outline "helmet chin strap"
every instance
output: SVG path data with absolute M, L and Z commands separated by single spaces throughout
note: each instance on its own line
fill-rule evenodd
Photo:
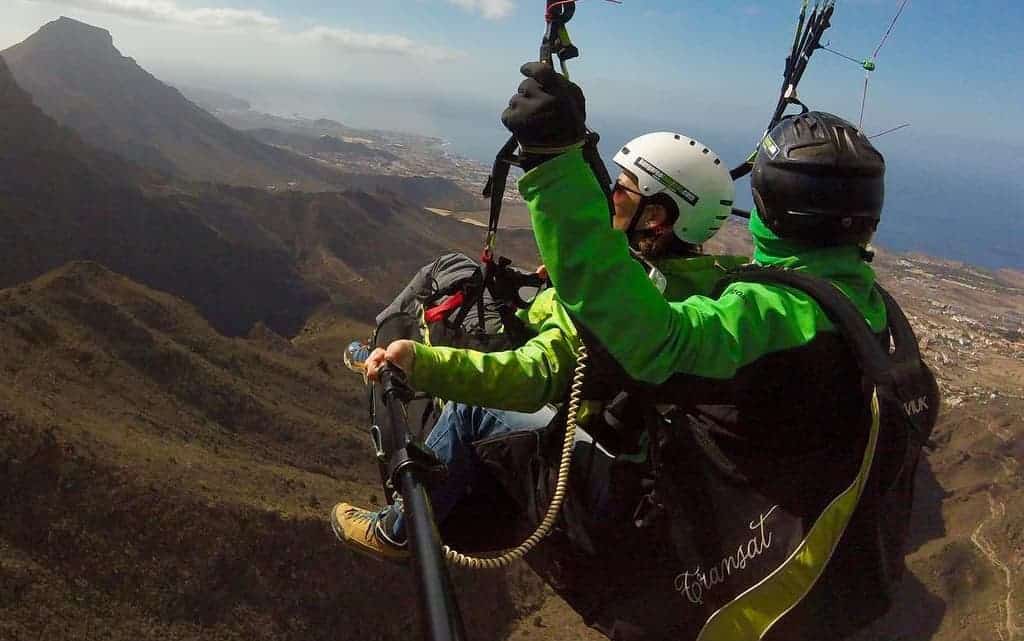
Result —
M 649 203 L 648 197 L 643 196 L 638 203 L 637 207 L 625 232 L 630 246 L 636 249 L 636 242 L 641 239 L 635 236 L 638 232 L 637 228 L 644 212 Z M 639 233 L 648 236 L 651 232 L 647 230 L 640 230 Z
M 653 229 L 638 229 L 639 224 L 644 212 L 650 204 L 650 200 L 645 196 L 640 198 L 640 202 L 637 205 L 637 209 L 630 221 L 630 226 L 626 228 L 626 238 L 632 248 L 637 250 L 639 244 L 642 239 L 650 237 L 657 236 L 657 232 Z

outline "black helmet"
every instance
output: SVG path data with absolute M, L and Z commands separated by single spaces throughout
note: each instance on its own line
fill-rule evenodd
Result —
M 760 216 L 767 226 L 781 237 L 822 245 L 831 245 L 868 242 L 880 219 L 884 196 L 885 159 L 856 126 L 832 114 L 812 111 L 783 119 L 766 135 L 758 152 L 751 180 L 754 201 Z

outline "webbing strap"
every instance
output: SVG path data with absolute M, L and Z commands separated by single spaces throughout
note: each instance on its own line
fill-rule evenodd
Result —
M 717 283 L 712 294 L 713 298 L 719 298 L 731 284 L 739 282 L 778 285 L 794 288 L 811 297 L 819 306 L 840 333 L 847 339 L 863 373 L 873 383 L 890 383 L 888 374 L 892 365 L 889 356 L 878 343 L 871 329 L 856 306 L 830 281 L 800 271 L 773 267 L 745 266 L 730 272 Z M 878 284 L 874 285 L 880 292 L 884 291 Z
M 464 291 L 459 291 L 449 297 L 445 302 L 424 311 L 424 321 L 427 323 L 435 323 L 440 321 L 447 317 L 452 311 L 460 307 L 464 303 L 465 295 Z
M 873 463 L 880 429 L 880 409 L 877 389 L 874 389 L 871 402 L 872 422 L 868 440 L 858 474 L 850 486 L 837 496 L 818 518 L 807 535 L 785 562 L 767 577 L 715 612 L 698 635 L 697 641 L 760 641 L 774 624 L 800 603 L 821 576 L 840 541 L 857 507 Z
M 481 259 L 486 263 L 493 258 L 496 239 L 504 197 L 511 166 L 517 161 L 515 153 L 518 147 L 518 142 L 515 136 L 511 136 L 499 151 L 495 159 L 490 176 L 483 191 L 483 195 L 489 198 L 489 216 L 486 239 Z
M 520 164 L 520 159 L 516 152 L 520 145 L 515 136 L 511 136 L 498 152 L 482 196 L 490 199 L 490 210 L 487 235 L 481 259 L 487 264 L 493 257 L 503 201 L 511 166 Z M 566 61 L 579 56 L 579 50 L 572 44 L 566 25 L 573 18 L 576 8 L 576 0 L 545 0 L 545 19 L 547 26 L 540 50 L 540 61 L 552 65 L 556 56 L 561 63 L 563 74 L 567 76 Z

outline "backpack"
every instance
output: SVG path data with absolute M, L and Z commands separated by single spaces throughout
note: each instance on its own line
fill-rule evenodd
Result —
M 429 344 L 468 348 L 480 351 L 500 351 L 520 345 L 530 338 L 530 334 L 515 312 L 529 306 L 523 291 L 530 288 L 534 295 L 547 285 L 539 276 L 515 269 L 509 260 L 502 257 L 495 262 L 482 265 L 460 252 L 443 255 L 421 268 L 401 292 L 376 318 L 377 328 L 374 344 L 381 346 L 394 335 L 421 341 Z M 391 325 L 398 325 L 401 329 L 391 329 Z
M 522 345 L 532 337 L 532 332 L 516 314 L 518 310 L 527 308 L 535 295 L 546 287 L 546 281 L 537 275 L 514 268 L 509 260 L 503 257 L 481 264 L 461 253 L 448 253 L 422 267 L 395 299 L 377 315 L 375 332 L 372 341 L 373 347 L 385 347 L 393 341 L 403 339 L 434 345 L 457 347 L 489 352 L 509 350 Z M 437 417 L 438 403 L 422 398 L 413 401 L 409 406 L 410 427 L 413 433 L 425 439 Z M 375 407 L 371 402 L 371 419 L 375 418 Z
M 461 253 L 448 253 L 422 267 L 390 304 L 376 316 L 377 324 L 372 341 L 373 347 L 385 347 L 395 340 L 408 339 L 423 343 L 492 352 L 514 349 L 527 342 L 534 334 L 515 313 L 526 307 L 548 284 L 539 275 L 515 269 L 507 258 L 499 257 L 481 264 Z M 532 481 L 546 465 L 539 458 L 537 435 L 518 433 L 480 445 L 482 457 L 493 469 L 496 483 L 474 489 L 472 500 L 463 501 L 441 529 L 445 542 L 467 552 L 480 552 L 519 543 L 527 530 L 536 524 L 536 518 L 524 519 L 524 510 L 534 515 L 545 506 L 533 503 Z M 377 455 L 382 480 L 387 487 L 388 472 L 385 452 L 395 452 L 399 445 L 393 442 L 381 385 L 369 384 L 368 392 L 372 439 Z M 419 394 L 406 404 L 406 415 L 410 433 L 416 440 L 424 441 L 440 415 L 445 400 Z M 394 500 L 393 492 L 386 492 L 389 504 Z
M 864 380 L 864 403 L 873 408 L 870 427 L 857 437 L 857 455 L 844 466 L 835 467 L 836 451 L 813 452 L 802 458 L 764 466 L 764 453 L 722 447 L 712 429 L 683 408 L 640 404 L 649 439 L 649 455 L 643 465 L 607 455 L 601 466 L 616 472 L 596 482 L 609 495 L 641 496 L 632 519 L 618 515 L 616 524 L 564 519 L 564 530 L 531 565 L 593 626 L 615 641 L 658 639 L 728 641 L 840 639 L 886 613 L 902 576 L 917 466 L 938 414 L 939 392 L 934 376 L 921 360 L 917 340 L 902 310 L 884 289 L 877 287 L 886 305 L 891 349 L 885 350 L 856 307 L 828 281 L 794 271 L 746 267 L 735 271 L 719 285 L 716 297 L 733 281 L 779 284 L 801 290 L 817 301 L 850 347 Z M 808 471 L 844 475 L 840 494 L 821 493 L 809 504 L 794 502 L 791 497 L 807 495 Z M 592 488 L 595 484 L 576 477 L 574 484 Z

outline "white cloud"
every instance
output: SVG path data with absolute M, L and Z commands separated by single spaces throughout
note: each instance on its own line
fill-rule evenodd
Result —
M 294 36 L 300 39 L 336 46 L 343 49 L 373 53 L 399 55 L 424 58 L 435 61 L 453 60 L 462 57 L 461 53 L 441 47 L 437 47 L 416 42 L 404 36 L 391 34 L 379 34 L 359 32 L 346 29 L 333 28 L 318 26 Z
M 477 12 L 489 19 L 499 19 L 509 16 L 514 10 L 517 4 L 512 0 L 448 0 L 449 3 L 471 12 Z
M 84 10 L 89 10 L 151 22 L 175 23 L 194 26 L 222 29 L 275 28 L 279 26 L 279 20 L 258 11 L 223 8 L 207 8 L 185 9 L 172 2 L 164 0 L 34 0 L 38 2 L 68 6 Z
M 435 61 L 455 60 L 463 56 L 461 52 L 416 41 L 398 34 L 362 32 L 326 26 L 316 26 L 299 32 L 287 30 L 280 19 L 260 11 L 225 8 L 183 8 L 171 0 L 30 0 L 31 2 L 64 6 L 158 24 L 173 24 L 202 29 L 261 33 L 283 43 L 296 42 L 321 44 L 348 51 L 411 57 Z M 479 5 L 504 5 L 510 0 L 475 0 Z

